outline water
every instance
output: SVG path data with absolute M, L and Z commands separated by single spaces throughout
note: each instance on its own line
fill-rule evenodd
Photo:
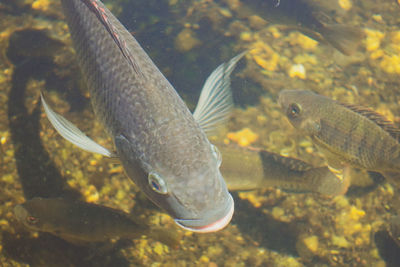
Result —
M 225 230 L 211 234 L 193 234 L 177 229 L 172 219 L 157 209 L 124 174 L 119 164 L 82 151 L 65 142 L 53 129 L 41 111 L 39 100 L 40 90 L 45 91 L 49 100 L 55 108 L 97 141 L 111 148 L 111 143 L 92 114 L 88 96 L 74 59 L 66 25 L 63 20 L 59 0 L 9 1 L 0 2 L 0 99 L 2 108 L 0 112 L 0 228 L 0 260 L 2 266 L 399 266 L 399 249 L 387 232 L 389 218 L 397 211 L 398 191 L 379 176 L 357 171 L 353 175 L 351 188 L 345 196 L 330 197 L 317 194 L 293 194 L 273 187 L 247 192 L 234 193 L 236 209 L 232 222 Z M 308 139 L 297 134 L 287 121 L 276 102 L 279 91 L 283 89 L 308 89 L 341 101 L 370 107 L 399 124 L 400 28 L 399 7 L 396 1 L 353 0 L 349 10 L 344 0 L 338 8 L 334 0 L 326 19 L 360 28 L 366 34 L 355 54 L 347 57 L 327 44 L 313 42 L 288 26 L 269 23 L 241 13 L 236 1 L 141 1 L 119 0 L 106 2 L 138 40 L 185 100 L 190 108 L 194 107 L 204 80 L 215 67 L 245 49 L 252 49 L 234 74 L 232 84 L 236 106 L 233 116 L 219 135 L 210 138 L 215 144 L 234 143 L 235 133 L 247 127 L 256 135 L 253 141 L 248 133 L 242 144 L 301 159 L 313 165 L 325 165 L 323 157 Z M 30 232 L 17 222 L 12 212 L 14 206 L 33 197 L 59 197 L 84 200 L 130 212 L 154 225 L 183 234 L 180 248 L 173 249 L 151 239 L 124 240 L 86 246 L 69 243 L 50 234 Z M 305 73 L 291 68 L 301 65 L 305 68 Z M 252 179 L 251 173 L 242 179 Z

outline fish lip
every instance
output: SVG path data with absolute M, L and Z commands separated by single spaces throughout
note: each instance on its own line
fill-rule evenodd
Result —
M 197 219 L 192 220 L 182 219 L 175 219 L 175 223 L 182 228 L 189 231 L 199 233 L 208 233 L 215 232 L 221 230 L 227 226 L 231 220 L 233 216 L 234 212 L 234 202 L 232 197 L 229 193 L 230 203 L 230 207 L 226 215 L 216 221 L 206 225 L 202 226 L 188 226 L 184 223 L 191 222 L 202 221 L 200 220 L 195 220 Z

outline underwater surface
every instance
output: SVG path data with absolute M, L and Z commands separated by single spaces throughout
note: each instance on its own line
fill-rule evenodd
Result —
M 324 266 L 400 266 L 400 233 L 395 233 L 400 219 L 395 221 L 400 201 L 399 187 L 379 173 L 351 167 L 349 184 L 339 190 L 318 187 L 333 177 L 312 171 L 317 169 L 330 174 L 326 157 L 310 138 L 293 127 L 278 103 L 279 92 L 285 89 L 310 90 L 343 103 L 368 107 L 382 115 L 396 125 L 400 125 L 400 2 L 393 0 L 376 1 L 368 0 L 279 0 L 270 0 L 108 0 L 103 2 L 133 35 L 184 100 L 189 109 L 193 111 L 205 80 L 215 68 L 243 51 L 248 51 L 231 76 L 235 107 L 228 121 L 208 139 L 222 151 L 222 173 L 235 201 L 235 212 L 229 225 L 218 232 L 203 234 L 186 231 L 178 227 L 172 218 L 153 204 L 125 174 L 122 165 L 116 160 L 83 151 L 61 137 L 47 119 L 40 102 L 40 92 L 44 93 L 49 104 L 98 143 L 112 149 L 112 142 L 93 113 L 89 94 L 75 58 L 75 54 L 59 0 L 0 0 L 0 192 L 0 266 Z M 112 236 L 103 241 L 94 238 L 82 227 L 80 236 L 89 236 L 83 241 L 72 237 L 66 215 L 48 207 L 44 232 L 27 228 L 18 218 L 15 206 L 38 197 L 78 201 L 109 207 L 105 213 L 114 212 L 131 218 L 140 224 L 134 238 Z M 119 215 L 107 217 L 109 223 L 95 227 L 100 233 L 110 231 L 110 225 L 122 225 Z M 92 218 L 93 225 L 104 216 L 96 211 Z M 267 176 L 264 161 L 274 162 Z M 53 231 L 50 224 L 67 226 Z M 36 218 L 27 215 L 27 219 L 34 223 Z

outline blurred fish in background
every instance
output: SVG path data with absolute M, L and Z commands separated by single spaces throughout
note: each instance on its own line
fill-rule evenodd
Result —
M 243 7 L 242 14 L 256 14 L 268 21 L 272 23 L 286 25 L 322 43 L 327 43 L 345 55 L 352 55 L 357 49 L 363 36 L 362 29 L 348 25 L 344 25 L 332 22 L 326 23 L 322 21 L 323 17 L 330 21 L 334 20 L 324 11 L 333 9 L 338 10 L 333 3 L 329 3 L 335 1 L 319 1 L 319 2 L 308 0 L 248 0 L 242 1 Z

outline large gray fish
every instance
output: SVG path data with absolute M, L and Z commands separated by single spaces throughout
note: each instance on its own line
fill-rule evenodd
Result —
M 69 200 L 58 198 L 34 198 L 14 207 L 14 213 L 16 217 L 24 226 L 30 230 L 50 233 L 76 244 L 84 244 L 90 242 L 103 242 L 115 238 L 135 239 L 139 238 L 143 235 L 147 235 L 168 245 L 175 247 L 179 244 L 179 235 L 154 227 L 149 227 L 144 223 L 136 220 L 132 216 L 121 211 L 107 207 L 85 202 Z
M 99 0 L 61 0 L 63 8 L 68 23 L 78 60 L 90 91 L 93 109 L 114 141 L 117 156 L 122 163 L 127 174 L 155 204 L 167 211 L 181 227 L 192 231 L 209 232 L 220 230 L 230 222 L 234 209 L 233 199 L 229 193 L 219 169 L 221 161 L 217 148 L 210 143 L 204 131 L 210 131 L 226 118 L 232 105 L 229 76 L 238 60 L 242 57 L 243 53 L 218 67 L 209 77 L 203 87 L 197 107 L 193 115 L 171 85 L 154 64 L 135 39 Z M 90 139 L 64 118 L 52 111 L 42 98 L 46 113 L 52 124 L 64 138 L 86 150 L 109 156 L 114 154 Z

